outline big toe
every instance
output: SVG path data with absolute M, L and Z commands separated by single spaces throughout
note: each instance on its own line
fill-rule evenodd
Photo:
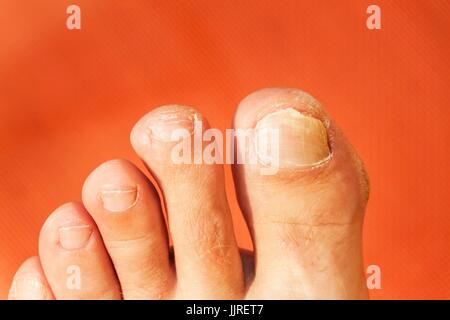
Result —
M 272 297 L 301 298 L 363 298 L 367 295 L 363 283 L 361 241 L 363 214 L 367 200 L 368 186 L 362 163 L 352 148 L 317 100 L 300 90 L 275 88 L 256 91 L 241 102 L 235 116 L 234 125 L 236 129 L 254 130 L 253 143 L 237 138 L 238 154 L 254 155 L 254 162 L 250 157 L 233 168 L 237 187 L 238 199 L 253 235 L 257 261 L 255 280 L 249 295 L 259 295 L 263 292 L 270 292 Z

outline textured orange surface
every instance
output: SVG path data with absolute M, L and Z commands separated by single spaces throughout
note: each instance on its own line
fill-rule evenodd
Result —
M 259 88 L 271 86 L 301 87 L 321 100 L 349 137 L 365 162 L 371 179 L 372 189 L 365 226 L 365 264 L 378 264 L 382 270 L 382 290 L 371 291 L 372 298 L 450 298 L 450 230 L 449 163 L 450 3 L 446 1 L 336 1 L 274 1 L 251 0 L 153 1 L 106 1 L 0 0 L 0 298 L 5 298 L 12 275 L 24 259 L 37 253 L 37 242 L 40 226 L 52 210 L 67 200 L 80 200 L 80 189 L 86 175 L 101 162 L 112 158 L 125 157 L 142 166 L 128 143 L 129 131 L 137 119 L 155 106 L 168 103 L 180 103 L 195 106 L 208 117 L 213 127 L 229 128 L 235 107 L 241 98 Z M 80 5 L 82 12 L 82 31 L 70 31 L 65 28 L 66 6 L 75 3 Z M 373 2 L 382 8 L 382 30 L 370 31 L 365 27 L 366 9 Z M 241 245 L 249 247 L 250 241 L 236 207 L 230 178 L 228 186 L 233 204 L 238 237 Z

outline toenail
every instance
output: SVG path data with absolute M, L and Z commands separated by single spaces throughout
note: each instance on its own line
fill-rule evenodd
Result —
M 135 205 L 137 201 L 137 187 L 124 187 L 108 186 L 104 186 L 100 194 L 102 200 L 103 206 L 107 211 L 116 213 L 125 211 L 129 209 Z
M 256 128 L 257 132 L 257 143 L 256 147 L 259 161 L 263 164 L 268 163 L 273 164 L 275 160 L 278 162 L 279 167 L 290 168 L 300 167 L 309 168 L 318 166 L 326 162 L 331 158 L 331 154 L 328 143 L 327 130 L 323 122 L 316 118 L 304 114 L 292 108 L 281 109 L 267 115 L 257 122 Z M 278 145 L 278 152 L 272 152 L 268 154 L 265 151 L 275 146 L 266 146 L 274 142 L 268 139 L 267 134 L 259 134 L 267 130 L 276 131 L 278 136 L 277 147 Z M 271 159 L 275 154 L 278 159 Z
M 190 136 L 194 131 L 194 127 L 195 121 L 201 121 L 201 115 L 193 109 L 179 106 L 169 106 L 167 109 L 159 110 L 150 116 L 147 123 L 149 137 L 166 142 L 178 141 L 173 136 L 179 136 L 180 131 L 182 131 Z
M 14 279 L 11 288 L 9 292 L 9 299 L 14 300 L 39 300 L 47 298 L 47 290 L 43 284 L 37 276 L 29 275 L 24 275 Z
M 92 229 L 90 225 L 74 225 L 76 226 L 59 227 L 59 240 L 61 247 L 67 250 L 74 250 L 83 248 L 87 243 L 92 233 Z

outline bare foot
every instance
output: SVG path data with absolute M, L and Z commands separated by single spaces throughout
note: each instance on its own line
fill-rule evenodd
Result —
M 155 109 L 141 119 L 132 130 L 131 143 L 161 188 L 169 222 L 167 227 L 160 205 L 161 201 L 153 185 L 140 170 L 127 160 L 113 160 L 100 165 L 86 179 L 82 192 L 83 203 L 67 203 L 54 211 L 42 227 L 39 243 L 39 256 L 28 259 L 17 271 L 10 292 L 10 299 L 325 299 L 350 299 L 367 298 L 362 263 L 362 225 L 368 194 L 368 181 L 361 161 L 333 122 L 314 98 L 304 92 L 293 89 L 264 89 L 251 94 L 240 103 L 233 122 L 236 129 L 280 129 L 279 169 L 273 175 L 261 175 L 261 169 L 268 165 L 263 155 L 258 155 L 258 163 L 235 164 L 233 170 L 239 202 L 251 232 L 255 249 L 254 257 L 241 253 L 236 244 L 230 212 L 225 192 L 222 164 L 174 164 L 170 157 L 175 143 L 170 140 L 171 132 L 179 127 L 192 131 L 194 119 L 203 119 L 203 130 L 207 129 L 206 120 L 192 108 L 177 106 L 166 106 Z M 75 291 L 67 285 L 68 267 L 80 267 L 81 287 Z M 169 247 L 167 228 L 173 241 L 173 256 Z M 257 146 L 265 145 L 266 140 L 258 137 Z

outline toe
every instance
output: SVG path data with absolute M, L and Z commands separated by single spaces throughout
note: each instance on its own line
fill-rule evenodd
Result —
M 86 180 L 83 189 L 83 203 L 95 221 L 99 229 L 118 276 L 125 299 L 156 299 L 165 298 L 170 294 L 174 280 L 173 268 L 170 263 L 166 228 L 160 205 L 160 200 L 154 187 L 141 171 L 128 161 L 124 160 L 113 160 L 103 164 L 93 171 Z
M 241 102 L 235 116 L 234 125 L 236 129 L 254 129 L 253 143 L 247 144 L 237 138 L 238 153 L 254 154 L 256 160 L 233 166 L 239 202 L 252 231 L 257 260 L 254 292 L 261 292 L 258 287 L 272 283 L 269 291 L 280 297 L 294 296 L 298 298 L 357 297 L 364 296 L 362 269 L 361 238 L 363 214 L 367 199 L 367 183 L 361 161 L 316 99 L 301 91 L 293 89 L 264 89 L 250 95 Z
M 177 296 L 189 298 L 237 298 L 242 296 L 243 284 L 242 266 L 234 235 L 231 217 L 226 197 L 223 170 L 219 149 L 214 150 L 217 145 L 213 137 L 215 132 L 209 129 L 206 120 L 196 111 L 191 108 L 174 105 L 169 105 L 154 110 L 138 121 L 131 134 L 131 140 L 133 147 L 146 164 L 157 181 L 163 193 L 174 247 L 177 275 Z M 206 145 L 202 141 L 202 137 L 209 137 L 211 142 Z
M 53 300 L 54 297 L 43 271 L 38 257 L 32 257 L 24 261 L 14 276 L 8 297 L 9 300 Z
M 120 288 L 113 268 L 95 223 L 81 204 L 69 203 L 60 207 L 53 212 L 42 227 L 39 240 L 39 254 L 43 269 L 54 294 L 57 299 L 121 299 Z

